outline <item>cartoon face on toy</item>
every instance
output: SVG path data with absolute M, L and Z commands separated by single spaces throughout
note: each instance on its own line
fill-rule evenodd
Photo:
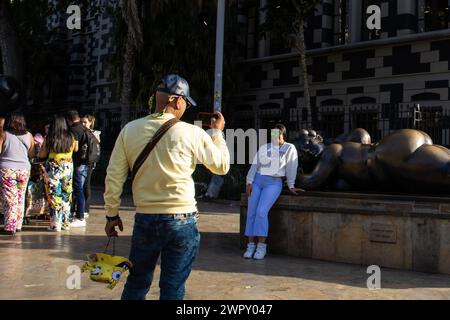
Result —
M 120 279 L 123 273 L 129 270 L 132 266 L 131 262 L 127 259 L 123 257 L 117 256 L 112 256 L 107 254 L 101 253 L 95 253 L 87 256 L 87 260 L 82 268 L 82 272 L 86 271 L 86 270 L 90 271 L 90 279 L 94 281 L 99 282 L 109 283 L 108 288 L 113 289 Z

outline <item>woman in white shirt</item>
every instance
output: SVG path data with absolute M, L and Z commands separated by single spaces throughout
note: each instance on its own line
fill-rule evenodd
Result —
M 291 193 L 296 195 L 298 191 L 304 191 L 295 187 L 295 183 L 298 166 L 298 155 L 295 146 L 289 143 L 285 142 L 286 134 L 286 128 L 281 124 L 277 124 L 271 131 L 271 143 L 262 146 L 257 152 L 247 176 L 247 193 L 249 196 L 247 217 L 245 233 L 249 240 L 246 252 L 244 254 L 244 258 L 250 259 L 251 258 L 259 260 L 264 259 L 267 247 L 265 242 L 268 235 L 268 215 L 269 211 L 278 198 L 282 190 L 282 178 L 286 177 L 288 186 Z

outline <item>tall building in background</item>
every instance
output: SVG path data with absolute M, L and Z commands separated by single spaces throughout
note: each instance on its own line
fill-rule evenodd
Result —
M 52 15 L 48 20 L 48 28 L 52 35 L 52 41 L 63 43 L 68 57 L 67 74 L 67 86 L 64 104 L 58 107 L 65 110 L 73 108 L 78 110 L 82 113 L 94 113 L 97 118 L 97 127 L 102 130 L 104 138 L 110 136 L 115 137 L 120 125 L 120 108 L 117 82 L 111 61 L 116 52 L 115 37 L 115 27 L 117 23 L 111 13 L 112 7 L 118 4 L 116 0 L 95 0 L 90 3 L 91 8 L 81 8 L 81 30 L 67 30 L 66 23 L 68 15 L 64 12 L 58 15 Z M 115 139 L 104 139 L 107 148 L 113 143 Z M 51 0 L 54 5 L 59 0 Z
M 438 144 L 450 145 L 450 23 L 449 13 L 450 0 L 323 0 L 309 20 L 306 35 L 308 54 L 308 66 L 312 100 L 312 108 L 315 119 L 314 125 L 326 136 L 330 137 L 357 127 L 366 127 L 376 140 L 396 129 L 404 127 L 414 127 L 427 131 Z M 307 126 L 302 79 L 299 66 L 299 54 L 293 49 L 286 48 L 281 39 L 270 37 L 263 39 L 259 36 L 259 28 L 265 17 L 263 8 L 269 0 L 240 1 L 240 21 L 247 51 L 241 62 L 240 93 L 232 102 L 235 126 L 263 128 L 269 126 L 272 122 L 283 121 L 294 131 Z M 367 30 L 367 6 L 377 4 L 381 9 L 381 30 Z
M 331 137 L 358 127 L 365 127 L 376 141 L 396 128 L 412 127 L 427 131 L 438 144 L 450 145 L 450 21 L 449 14 L 450 0 L 322 0 L 313 16 L 309 18 L 306 32 L 309 78 L 312 100 L 313 126 L 326 137 Z M 270 37 L 261 38 L 259 32 L 266 15 L 263 9 L 270 0 L 241 0 L 237 2 L 240 34 L 236 35 L 245 48 L 240 63 L 239 94 L 224 102 L 224 108 L 233 118 L 233 127 L 250 128 L 263 128 L 281 120 L 293 133 L 308 126 L 299 63 L 299 55 L 295 49 L 287 48 L 281 38 Z M 90 4 L 95 10 L 82 10 L 82 30 L 67 30 L 66 25 L 67 14 L 63 13 L 48 18 L 48 28 L 54 35 L 53 41 L 63 44 L 68 55 L 67 77 L 63 108 L 76 108 L 84 112 L 93 112 L 97 115 L 99 128 L 104 131 L 105 136 L 115 137 L 120 126 L 120 108 L 117 83 L 111 61 L 117 49 L 115 43 L 115 19 L 106 8 L 117 4 L 117 0 L 95 0 Z M 368 30 L 366 26 L 367 14 L 365 9 L 373 3 L 381 8 L 381 30 Z

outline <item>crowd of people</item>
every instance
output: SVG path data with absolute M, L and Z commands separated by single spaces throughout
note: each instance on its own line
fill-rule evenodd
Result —
M 198 161 L 215 175 L 226 175 L 230 168 L 230 156 L 224 136 L 225 119 L 219 111 L 211 119 L 209 134 L 201 128 L 180 120 L 187 108 L 197 105 L 190 95 L 189 85 L 185 79 L 175 74 L 169 74 L 162 78 L 155 92 L 156 112 L 145 117 L 128 123 L 120 132 L 109 160 L 105 182 L 104 198 L 106 214 L 105 234 L 109 237 L 118 237 L 118 229 L 123 232 L 123 223 L 119 215 L 119 210 L 123 186 L 131 171 L 132 190 L 136 211 L 130 254 L 132 265 L 121 299 L 144 299 L 150 288 L 157 261 L 161 257 L 160 299 L 184 299 L 185 283 L 191 271 L 199 249 L 200 237 L 197 226 L 198 213 L 192 176 Z M 91 114 L 80 118 L 76 111 L 70 111 L 64 116 L 57 114 L 45 128 L 44 134 L 31 135 L 27 130 L 24 116 L 17 113 L 10 114 L 5 124 L 0 121 L 0 197 L 3 202 L 4 232 L 10 234 L 21 231 L 24 217 L 24 202 L 31 166 L 38 166 L 44 182 L 51 219 L 49 229 L 56 232 L 85 226 L 89 210 L 91 176 L 100 155 L 100 133 L 93 130 L 95 119 Z M 294 195 L 304 191 L 295 187 L 298 165 L 298 155 L 295 146 L 286 141 L 287 132 L 283 125 L 277 124 L 271 132 L 271 143 L 262 146 L 258 151 L 247 176 L 248 210 L 245 233 L 249 241 L 243 258 L 261 260 L 266 256 L 266 240 L 269 228 L 268 215 L 271 208 L 281 193 L 285 177 L 290 192 Z
M 3 234 L 13 235 L 17 232 L 21 232 L 26 209 L 25 204 L 28 183 L 32 169 L 37 169 L 45 185 L 45 196 L 48 202 L 50 221 L 49 229 L 56 232 L 78 227 L 85 227 L 89 210 L 91 193 L 90 186 L 91 175 L 100 156 L 100 132 L 93 129 L 95 120 L 93 115 L 88 114 L 81 118 L 77 111 L 70 111 L 65 115 L 55 115 L 45 127 L 42 133 L 37 132 L 34 136 L 28 132 L 24 115 L 19 113 L 11 113 L 5 120 L 0 118 L 0 200 L 3 204 Z

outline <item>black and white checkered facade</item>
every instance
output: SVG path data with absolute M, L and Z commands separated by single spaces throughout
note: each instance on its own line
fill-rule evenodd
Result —
M 347 24 L 346 28 L 340 28 L 339 10 L 342 4 L 340 0 L 324 0 L 308 22 L 307 38 L 309 79 L 312 105 L 319 113 L 324 112 L 331 106 L 343 106 L 377 104 L 418 104 L 424 108 L 438 108 L 444 122 L 450 126 L 450 24 L 444 29 L 428 32 L 420 32 L 423 15 L 418 14 L 425 0 L 379 1 L 343 0 L 349 13 L 345 20 Z M 303 110 L 305 105 L 302 78 L 299 66 L 299 55 L 292 49 L 271 51 L 270 38 L 259 42 L 260 50 L 247 50 L 247 57 L 243 59 L 240 80 L 240 92 L 233 102 L 234 114 L 244 123 L 250 123 L 252 127 L 260 127 L 262 117 L 277 117 L 288 124 L 299 120 L 305 122 Z M 363 29 L 368 15 L 363 15 L 363 9 L 372 4 L 377 4 L 381 7 L 382 27 L 378 34 L 371 34 Z M 443 143 L 450 146 L 450 129 L 443 129 Z M 348 30 L 343 37 L 339 37 L 339 30 Z M 242 16 L 252 8 L 241 9 Z M 249 23 L 249 19 L 241 18 L 240 23 Z M 250 30 L 250 26 L 243 25 L 243 29 Z
M 48 29 L 52 31 L 57 31 L 61 35 L 59 39 L 63 38 L 66 44 L 67 51 L 69 55 L 68 78 L 69 87 L 68 89 L 67 104 L 68 106 L 93 112 L 105 108 L 109 108 L 117 106 L 117 84 L 112 74 L 111 66 L 109 60 L 114 54 L 116 49 L 114 43 L 114 27 L 115 23 L 114 19 L 108 12 L 107 7 L 115 3 L 115 1 L 107 0 L 94 0 L 91 4 L 93 9 L 89 10 L 81 7 L 81 30 L 69 30 L 66 26 L 68 15 L 64 11 L 57 15 L 53 15 L 48 18 Z M 58 0 L 50 0 L 54 3 Z

